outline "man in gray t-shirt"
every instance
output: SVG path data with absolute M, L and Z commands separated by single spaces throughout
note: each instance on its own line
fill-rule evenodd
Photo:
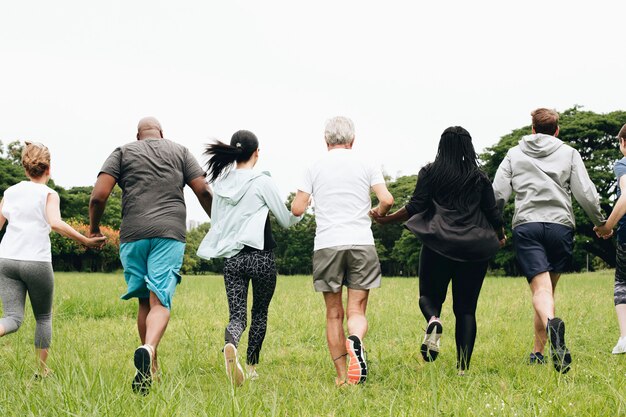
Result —
M 209 216 L 212 202 L 211 192 L 205 180 L 205 173 L 187 148 L 164 138 L 159 122 L 153 118 L 143 118 L 138 125 L 137 141 L 115 149 L 102 166 L 90 200 L 90 236 L 100 236 L 99 224 L 108 198 L 116 182 L 122 190 L 122 222 L 120 230 L 120 256 L 128 288 L 122 299 L 139 298 L 139 307 L 137 323 L 142 346 L 136 349 L 134 359 L 137 370 L 132 386 L 136 392 L 147 393 L 150 387 L 153 373 L 157 370 L 157 347 L 169 322 L 171 302 L 176 286 L 180 281 L 179 271 L 182 265 L 185 245 L 186 213 L 183 190 L 188 184 Z

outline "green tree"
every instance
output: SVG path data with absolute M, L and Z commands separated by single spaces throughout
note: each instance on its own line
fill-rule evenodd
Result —
M 577 106 L 560 113 L 560 131 L 559 138 L 579 151 L 589 174 L 600 195 L 602 208 L 608 215 L 611 210 L 611 202 L 615 189 L 615 181 L 612 170 L 613 163 L 621 157 L 617 147 L 616 135 L 621 127 L 626 121 L 626 112 L 618 111 L 602 114 L 582 110 Z M 615 249 L 613 241 L 597 239 L 593 230 L 593 225 L 579 206 L 574 202 L 577 235 L 583 237 L 576 240 L 574 251 L 574 267 L 577 271 L 584 267 L 587 252 L 599 257 L 610 266 L 615 266 Z M 497 144 L 487 149 L 480 157 L 486 172 L 493 179 L 497 169 L 509 149 L 517 144 L 521 138 L 531 132 L 531 126 L 525 126 L 503 136 Z M 512 244 L 507 244 L 496 257 L 493 266 L 502 269 L 508 274 L 517 274 Z M 507 224 L 507 235 L 511 236 L 510 225 L 514 207 L 512 198 L 504 209 L 504 217 Z
M 412 274 L 408 271 L 416 271 L 417 267 L 417 262 L 414 268 L 410 267 L 408 263 L 419 259 L 419 253 L 421 245 L 418 239 L 410 239 L 405 233 L 406 230 L 402 224 L 391 224 L 383 226 L 373 223 L 372 228 L 377 250 L 381 264 L 381 268 L 384 274 L 389 275 L 401 275 Z M 388 180 L 387 185 L 388 189 L 394 198 L 394 206 L 391 211 L 399 209 L 408 203 L 412 195 L 416 185 L 418 175 L 400 176 L 394 180 Z M 378 205 L 378 200 L 374 194 L 372 194 L 372 207 Z M 412 250 L 417 253 L 417 258 L 407 258 Z M 403 248 L 395 248 L 398 244 Z
M 201 274 L 213 272 L 221 272 L 223 268 L 223 259 L 216 259 L 206 260 L 199 257 L 196 254 L 200 244 L 210 229 L 210 223 L 206 222 L 188 231 L 186 237 L 186 244 L 182 270 L 183 274 Z

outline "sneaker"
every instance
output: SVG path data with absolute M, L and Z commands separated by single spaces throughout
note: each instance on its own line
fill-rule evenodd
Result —
M 139 393 L 143 395 L 147 395 L 151 386 L 152 380 L 152 371 L 151 373 L 152 364 L 153 350 L 151 346 L 147 345 L 142 345 L 135 350 L 134 355 L 134 363 L 136 371 L 132 384 L 132 388 L 135 393 Z
M 347 377 L 347 384 L 356 384 L 365 383 L 367 376 L 367 367 L 364 348 L 361 341 L 357 335 L 351 335 L 346 340 L 346 347 L 349 358 Z
M 570 370 L 571 360 L 571 355 L 565 344 L 565 323 L 560 319 L 558 318 L 548 319 L 547 330 L 550 347 L 550 353 L 553 364 L 557 371 L 564 374 Z
M 541 364 L 541 365 L 545 364 L 545 360 L 544 355 L 539 352 L 533 352 L 535 353 L 530 353 L 529 362 L 529 364 Z
M 256 370 L 256 365 L 247 365 L 246 368 L 246 378 L 250 380 L 255 380 L 259 378 L 259 376 Z
M 626 353 L 626 337 L 620 337 L 617 343 L 613 349 L 612 354 L 621 354 Z
M 226 371 L 231 383 L 238 386 L 242 385 L 245 379 L 245 375 L 243 370 L 237 359 L 237 350 L 235 346 L 231 343 L 227 343 L 224 347 L 223 351 L 224 353 Z
M 428 325 L 425 334 L 423 342 L 420 349 L 424 361 L 429 362 L 435 361 L 439 353 L 440 341 L 441 335 L 443 330 L 442 325 L 439 319 L 433 319 Z

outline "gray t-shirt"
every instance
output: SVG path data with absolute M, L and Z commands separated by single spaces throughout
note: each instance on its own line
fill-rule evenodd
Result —
M 144 139 L 116 148 L 102 166 L 100 173 L 105 173 L 114 177 L 122 190 L 122 221 L 120 229 L 120 243 L 132 242 L 142 239 L 158 237 L 169 238 L 185 242 L 186 222 L 186 210 L 183 191 L 185 185 L 192 180 L 206 175 L 188 149 L 167 139 Z

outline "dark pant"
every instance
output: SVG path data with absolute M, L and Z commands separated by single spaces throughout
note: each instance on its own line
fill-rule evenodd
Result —
M 516 226 L 513 230 L 513 241 L 518 266 L 529 282 L 537 275 L 548 271 L 556 273 L 564 272 L 570 270 L 573 250 L 574 229 L 563 224 L 540 222 L 531 222 Z
M 261 348 L 266 334 L 268 310 L 276 285 L 276 266 L 273 251 L 254 250 L 241 252 L 232 258 L 226 258 L 224 266 L 224 278 L 229 308 L 229 323 L 225 331 L 225 342 L 237 346 L 247 325 L 247 301 L 249 282 L 252 281 L 253 296 L 252 319 L 248 338 L 247 363 L 253 365 L 258 364 Z
M 466 262 L 454 261 L 423 246 L 421 252 L 419 270 L 419 288 L 420 296 L 419 303 L 422 313 L 427 321 L 433 316 L 440 317 L 443 302 L 445 301 L 448 285 L 452 280 L 453 309 L 456 319 L 456 327 L 457 367 L 462 370 L 468 369 L 476 337 L 476 322 L 475 315 L 478 298 L 487 269 L 488 261 L 472 262 Z

